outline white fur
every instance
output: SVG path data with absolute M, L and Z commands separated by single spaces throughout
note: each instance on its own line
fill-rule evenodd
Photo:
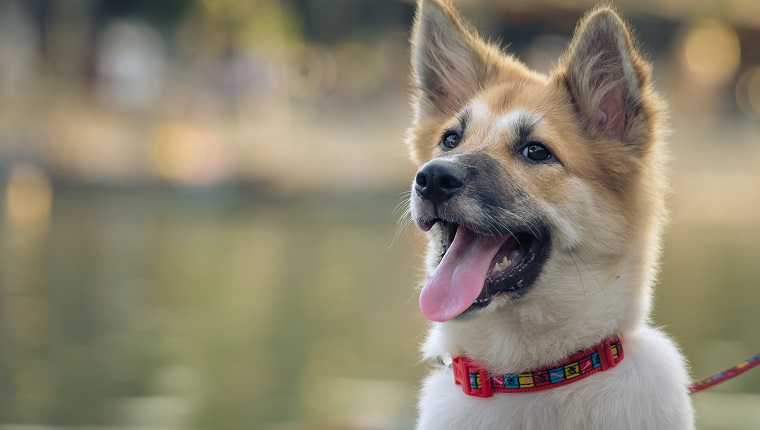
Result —
M 472 117 L 470 131 L 474 131 L 477 135 L 475 139 L 470 139 L 479 142 L 506 142 L 516 129 L 517 125 L 526 122 L 534 126 L 541 123 L 536 114 L 524 109 L 516 109 L 497 116 L 492 112 L 488 105 L 479 99 L 476 99 L 470 103 L 469 108 Z
M 496 127 L 502 130 L 513 130 L 516 124 L 527 121 L 528 122 L 534 124 L 538 122 L 535 118 L 535 115 L 523 109 L 517 109 L 503 115 L 496 120 Z
M 688 379 L 681 356 L 671 341 L 658 330 L 643 325 L 625 334 L 624 344 L 625 358 L 614 368 L 568 385 L 538 392 L 519 394 L 498 394 L 486 399 L 467 396 L 454 384 L 451 367 L 442 368 L 431 373 L 425 381 L 419 405 L 420 415 L 417 428 L 422 430 L 507 429 L 651 429 L 677 430 L 693 428 L 691 404 L 684 391 Z

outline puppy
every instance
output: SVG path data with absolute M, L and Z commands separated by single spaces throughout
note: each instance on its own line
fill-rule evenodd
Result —
M 433 323 L 423 348 L 424 356 L 444 363 L 425 379 L 419 402 L 418 429 L 693 429 L 693 411 L 687 391 L 688 379 L 685 361 L 675 344 L 648 321 L 665 216 L 665 107 L 652 85 L 651 66 L 640 54 L 625 22 L 606 6 L 591 11 L 581 20 L 567 49 L 548 76 L 530 70 L 517 59 L 481 39 L 462 19 L 447 0 L 419 0 L 412 38 L 412 67 L 416 91 L 413 98 L 414 120 L 408 139 L 411 157 L 421 167 L 412 182 L 411 213 L 416 224 L 429 237 L 428 278 L 419 295 L 422 314 Z

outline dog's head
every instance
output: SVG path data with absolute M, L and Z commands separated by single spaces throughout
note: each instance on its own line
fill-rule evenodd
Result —
M 414 97 L 415 121 L 409 135 L 410 154 L 420 167 L 412 184 L 411 211 L 415 223 L 431 237 L 428 261 L 430 276 L 422 290 L 420 303 L 423 314 L 432 321 L 473 318 L 526 302 L 545 307 L 544 313 L 559 312 L 567 303 L 580 306 L 598 296 L 609 302 L 643 296 L 652 277 L 663 207 L 662 150 L 659 138 L 662 106 L 650 83 L 650 67 L 637 51 L 626 24 L 608 7 L 592 11 L 581 22 L 566 52 L 548 76 L 531 71 L 520 62 L 479 37 L 445 0 L 420 0 L 412 38 L 412 63 L 416 93 Z M 637 274 L 621 273 L 622 261 L 637 267 Z M 628 286 L 615 286 L 620 277 L 625 275 Z M 630 288 L 631 282 L 644 287 Z

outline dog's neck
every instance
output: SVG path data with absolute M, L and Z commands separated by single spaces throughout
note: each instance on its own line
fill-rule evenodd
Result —
M 601 342 L 591 348 L 580 351 L 562 361 L 555 363 L 551 366 L 508 374 L 494 374 L 466 357 L 454 357 L 451 365 L 454 375 L 454 383 L 461 386 L 464 393 L 470 396 L 485 398 L 491 397 L 495 393 L 507 393 L 514 394 L 540 391 L 570 384 L 584 379 L 596 373 L 605 371 L 616 366 L 624 357 L 623 339 L 617 335 Z
M 546 299 L 539 291 L 527 295 L 517 302 L 483 315 L 441 323 L 434 323 L 422 350 L 426 358 L 466 356 L 479 363 L 492 372 L 513 373 L 548 365 L 560 361 L 578 351 L 590 347 L 611 336 L 628 332 L 645 322 L 649 308 L 649 278 L 638 269 L 631 269 L 630 261 L 621 261 L 618 266 L 620 270 L 598 280 L 602 285 L 585 287 L 585 292 L 569 297 L 558 306 L 556 299 L 551 301 L 552 306 L 548 308 Z M 577 277 L 565 282 L 578 282 Z

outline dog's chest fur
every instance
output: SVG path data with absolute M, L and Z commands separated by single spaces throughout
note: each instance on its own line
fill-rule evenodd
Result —
M 625 336 L 625 359 L 616 367 L 569 385 L 539 392 L 515 394 L 495 394 L 489 398 L 470 397 L 463 393 L 460 386 L 455 385 L 451 367 L 443 366 L 430 374 L 424 382 L 419 403 L 420 414 L 417 428 L 421 430 L 508 429 L 693 429 L 692 407 L 679 388 L 687 384 L 688 379 L 682 359 L 671 341 L 655 329 L 643 327 Z

